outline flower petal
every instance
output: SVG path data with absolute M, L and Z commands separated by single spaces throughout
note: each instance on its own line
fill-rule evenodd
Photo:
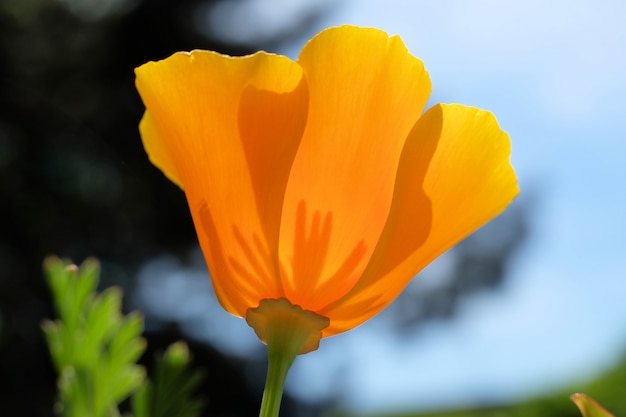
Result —
M 397 164 L 405 139 L 419 116 L 430 92 L 430 81 L 421 61 L 410 55 L 399 37 L 391 37 L 379 30 L 344 26 L 326 30 L 314 37 L 304 48 L 298 61 L 303 68 L 309 86 L 310 102 L 307 126 L 294 162 L 286 192 L 280 238 L 280 256 L 286 295 L 291 302 L 313 311 L 344 295 L 357 281 L 368 262 L 387 218 L 390 207 Z
M 226 310 L 242 317 L 248 308 L 257 306 L 260 299 L 283 296 L 276 258 L 282 201 L 289 171 L 306 123 L 308 100 L 306 84 L 300 66 L 287 58 L 263 53 L 237 59 L 206 51 L 195 51 L 191 53 L 178 53 L 161 62 L 151 62 L 137 69 L 137 87 L 147 108 L 141 131 L 146 149 L 151 158 L 166 175 L 184 188 L 217 295 Z
M 148 154 L 150 161 L 161 170 L 168 179 L 183 189 L 177 167 L 168 150 L 166 141 L 164 141 L 150 113 L 146 111 L 139 125 L 140 132 L 145 150 Z
M 510 142 L 506 133 L 502 131 L 491 113 L 474 108 L 457 105 L 436 105 L 424 114 L 411 133 L 402 154 L 389 219 L 370 263 L 354 289 L 341 300 L 317 312 L 331 318 L 331 325 L 325 332 L 325 336 L 351 329 L 374 315 L 391 302 L 417 273 L 439 255 L 504 210 L 519 192 L 515 174 L 509 162 Z

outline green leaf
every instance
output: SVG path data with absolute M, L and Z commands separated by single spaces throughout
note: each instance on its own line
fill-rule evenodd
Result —
M 133 411 L 135 417 L 150 417 L 150 403 L 152 396 L 152 384 L 147 380 L 136 393 L 132 396 L 131 401 L 131 407 Z
M 84 335 L 84 343 L 79 353 L 81 362 L 88 363 L 92 363 L 98 360 L 101 355 L 104 348 L 106 348 L 121 321 L 121 302 L 122 294 L 120 289 L 116 288 L 109 288 L 103 292 L 100 296 L 93 298 L 92 302 L 86 305 L 83 315 L 83 320 L 86 325 L 83 327 Z
M 191 357 L 186 343 L 178 342 L 169 346 L 165 353 L 157 361 L 155 368 L 155 375 L 153 381 L 146 383 L 132 399 L 131 404 L 135 417 L 194 417 L 199 415 L 203 405 L 201 401 L 190 398 L 198 387 L 203 377 L 201 373 L 189 371 Z
M 124 369 L 109 380 L 110 384 L 107 385 L 107 398 L 110 403 L 116 404 L 128 397 L 129 393 L 135 392 L 141 387 L 145 380 L 146 374 L 144 368 L 137 366 L 133 367 L 128 367 Z
M 60 329 L 56 323 L 49 320 L 45 320 L 42 324 L 42 328 L 44 332 L 49 349 L 51 353 L 51 356 L 58 371 L 60 372 L 63 368 L 68 359 L 63 356 L 63 342 L 61 339 Z
M 48 284 L 53 294 L 54 304 L 57 311 L 60 317 L 71 330 L 75 329 L 78 324 L 80 313 L 88 299 L 96 289 L 99 275 L 99 263 L 94 259 L 88 259 L 82 264 L 80 269 L 67 260 L 62 260 L 56 257 L 47 257 L 44 262 L 44 267 L 48 280 Z
M 117 327 L 116 332 L 110 343 L 109 350 L 109 354 L 112 361 L 127 363 L 134 362 L 138 360 L 145 350 L 146 344 L 144 339 L 140 337 L 143 330 L 143 316 L 137 312 L 128 314 Z
M 58 314 L 65 320 L 68 316 L 66 299 L 68 292 L 68 287 L 71 283 L 69 276 L 76 274 L 76 267 L 72 265 L 67 265 L 67 263 L 56 257 L 47 257 L 44 262 L 44 270 L 46 274 L 48 283 L 53 295 L 54 304 Z
M 584 394 L 577 393 L 571 396 L 572 401 L 576 404 L 584 417 L 615 417 L 600 405 L 594 400 L 590 397 Z

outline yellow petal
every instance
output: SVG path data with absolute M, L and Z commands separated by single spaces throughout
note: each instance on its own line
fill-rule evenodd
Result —
M 149 112 L 145 111 L 144 115 L 140 123 L 139 128 L 145 150 L 148 154 L 150 161 L 162 171 L 170 181 L 182 188 L 183 186 L 174 160 L 169 152 L 166 141 L 164 141 Z
M 325 335 L 335 334 L 355 327 L 375 314 L 391 302 L 402 290 L 412 277 L 439 255 L 501 212 L 519 192 L 515 174 L 509 162 L 510 142 L 506 133 L 502 131 L 491 113 L 474 108 L 457 105 L 437 105 L 424 114 L 411 133 L 402 154 L 389 219 L 372 259 L 361 279 L 351 292 L 341 300 L 317 312 L 331 318 L 331 326 L 325 330 Z
M 308 101 L 306 84 L 300 66 L 287 58 L 264 53 L 238 58 L 233 58 L 207 51 L 195 51 L 191 53 L 178 53 L 163 61 L 147 63 L 136 70 L 136 84 L 147 109 L 141 131 L 146 149 L 151 158 L 167 176 L 184 188 L 217 295 L 226 310 L 242 317 L 248 308 L 257 306 L 260 299 L 283 296 L 276 257 L 282 200 L 290 168 L 306 122 Z
M 419 116 L 430 92 L 430 81 L 421 61 L 410 55 L 398 36 L 391 37 L 379 30 L 345 26 L 326 30 L 314 37 L 304 48 L 298 61 L 303 68 L 308 83 L 310 99 L 309 116 L 304 135 L 294 162 L 286 192 L 280 238 L 280 256 L 286 295 L 291 302 L 313 311 L 344 295 L 356 282 L 367 264 L 388 216 L 398 161 L 405 139 Z

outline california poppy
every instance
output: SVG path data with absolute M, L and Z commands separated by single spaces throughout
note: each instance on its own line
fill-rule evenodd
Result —
M 303 329 L 292 356 L 316 349 L 320 338 L 349 330 L 367 320 L 391 302 L 423 266 L 505 209 L 518 192 L 515 174 L 509 162 L 510 142 L 491 113 L 462 105 L 436 105 L 422 113 L 432 86 L 421 61 L 411 55 L 399 37 L 375 29 L 344 26 L 324 30 L 306 44 L 297 61 L 264 52 L 242 57 L 231 57 L 208 51 L 179 52 L 162 61 L 148 63 L 136 69 L 136 85 L 146 107 L 139 129 L 150 160 L 184 190 L 218 299 L 227 312 L 245 318 L 270 349 L 273 329 Z

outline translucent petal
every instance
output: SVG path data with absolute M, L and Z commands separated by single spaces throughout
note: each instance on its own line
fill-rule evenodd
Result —
M 335 334 L 352 328 L 374 315 L 391 302 L 420 270 L 442 253 L 505 209 L 519 191 L 515 174 L 509 162 L 510 142 L 506 133 L 502 131 L 491 113 L 474 108 L 457 105 L 437 105 L 424 114 L 410 134 L 403 152 L 398 172 L 390 215 L 370 263 L 356 286 L 342 299 L 317 312 L 332 319 L 325 335 Z
M 310 101 L 308 123 L 294 162 L 286 192 L 280 235 L 280 257 L 286 296 L 290 301 L 313 311 L 344 295 L 360 277 L 373 251 L 388 216 L 399 157 L 406 138 L 421 112 L 430 92 L 430 81 L 421 61 L 410 55 L 402 41 L 379 30 L 343 26 L 322 31 L 305 46 L 298 61 L 303 68 L 309 87 Z
M 147 63 L 136 70 L 136 84 L 147 109 L 141 131 L 146 149 L 151 158 L 166 175 L 184 188 L 217 295 L 224 308 L 234 314 L 243 316 L 248 307 L 256 307 L 260 299 L 283 296 L 276 258 L 282 201 L 291 165 L 306 123 L 308 102 L 306 83 L 299 65 L 285 57 L 263 53 L 239 58 L 233 58 L 207 51 L 195 51 L 191 53 L 178 53 L 163 61 Z

